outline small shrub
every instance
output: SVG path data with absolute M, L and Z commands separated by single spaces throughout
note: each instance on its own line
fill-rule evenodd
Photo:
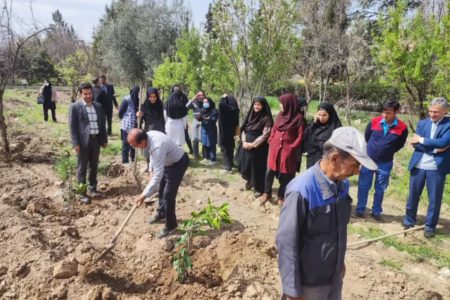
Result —
M 75 157 L 71 156 L 71 152 L 68 150 L 66 150 L 63 155 L 57 158 L 55 165 L 56 171 L 61 180 L 66 181 L 71 175 L 74 171 L 76 167 L 77 162 Z
M 228 212 L 229 204 L 225 203 L 219 207 L 212 205 L 211 201 L 208 201 L 208 206 L 199 212 L 192 212 L 192 217 L 182 223 L 181 230 L 183 233 L 176 245 L 176 253 L 173 260 L 173 267 L 178 275 L 178 280 L 183 283 L 187 277 L 188 271 L 192 269 L 191 250 L 192 240 L 194 236 L 206 234 L 206 229 L 211 228 L 217 230 L 221 228 L 224 223 L 231 223 L 231 219 Z

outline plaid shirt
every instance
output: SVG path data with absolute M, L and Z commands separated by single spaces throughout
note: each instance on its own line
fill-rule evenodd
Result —
M 93 105 L 89 106 L 88 107 L 87 103 L 83 100 L 86 110 L 87 111 L 90 125 L 90 134 L 93 135 L 99 134 L 99 131 L 97 114 Z
M 126 110 L 124 114 L 123 115 L 121 122 L 121 129 L 125 131 L 125 132 L 129 132 L 131 129 L 136 127 L 136 113 L 135 106 L 130 96 L 128 96 L 123 99 L 124 103 L 121 105 L 126 105 Z

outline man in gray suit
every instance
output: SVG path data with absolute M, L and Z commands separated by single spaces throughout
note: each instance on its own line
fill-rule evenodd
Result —
M 77 154 L 77 179 L 79 183 L 86 184 L 86 176 L 89 165 L 89 182 L 88 191 L 93 197 L 96 193 L 97 181 L 97 173 L 100 151 L 100 147 L 106 147 L 107 143 L 106 121 L 104 111 L 102 107 L 99 103 L 93 102 L 92 86 L 88 83 L 82 83 L 79 88 L 81 99 L 70 105 L 69 120 L 72 146 Z M 90 203 L 90 199 L 87 195 L 83 195 L 82 202 L 86 204 Z

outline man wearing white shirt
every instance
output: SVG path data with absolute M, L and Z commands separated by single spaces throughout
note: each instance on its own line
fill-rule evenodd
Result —
M 419 199 L 426 183 L 429 199 L 429 204 L 426 217 L 424 235 L 427 239 L 435 236 L 435 229 L 438 222 L 443 195 L 446 175 L 450 173 L 450 118 L 446 117 L 449 105 L 445 98 L 440 97 L 432 100 L 429 109 L 429 118 L 422 120 L 418 123 L 416 133 L 411 140 L 411 143 L 415 149 L 409 165 L 409 169 L 411 173 L 410 180 L 409 196 L 406 208 L 406 212 L 403 224 L 405 228 L 413 227 L 418 222 L 416 221 Z
M 158 235 L 158 238 L 162 238 L 168 235 L 178 227 L 175 211 L 176 197 L 178 189 L 189 164 L 189 157 L 175 142 L 166 135 L 158 131 L 152 130 L 146 133 L 143 130 L 135 128 L 130 131 L 128 135 L 128 142 L 132 147 L 143 149 L 149 154 L 150 159 L 149 170 L 152 175 L 152 177 L 142 193 L 136 200 L 136 204 L 141 205 L 146 197 L 150 197 L 159 191 L 159 206 L 157 210 L 157 214 L 150 219 L 149 224 L 156 223 L 161 220 L 165 219 L 165 226 Z

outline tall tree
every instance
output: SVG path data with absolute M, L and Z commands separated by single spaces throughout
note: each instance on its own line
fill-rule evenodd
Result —
M 131 0 L 112 1 L 112 5 L 106 8 L 106 12 L 95 35 L 96 53 L 106 67 L 120 76 L 122 80 L 129 82 L 142 82 L 153 75 L 153 68 L 162 62 L 162 55 L 174 52 L 175 40 L 189 24 L 190 16 L 182 0 L 172 1 L 171 6 L 164 2 L 153 0 L 145 0 L 139 3 Z
M 448 18 L 446 18 L 447 22 L 438 21 L 434 15 L 425 16 L 423 9 L 416 10 L 413 15 L 407 9 L 407 1 L 403 0 L 394 8 L 390 8 L 387 13 L 386 18 L 380 18 L 379 23 L 383 29 L 380 35 L 376 37 L 376 45 L 373 52 L 377 60 L 378 64 L 383 70 L 385 79 L 398 84 L 411 101 L 419 107 L 420 116 L 424 118 L 424 102 L 432 91 L 432 85 L 436 77 L 440 70 L 436 67 L 440 64 L 445 68 L 445 62 L 448 57 L 449 46 L 448 41 L 449 28 Z M 448 69 L 443 71 L 448 73 Z M 441 62 L 437 64 L 440 58 Z

